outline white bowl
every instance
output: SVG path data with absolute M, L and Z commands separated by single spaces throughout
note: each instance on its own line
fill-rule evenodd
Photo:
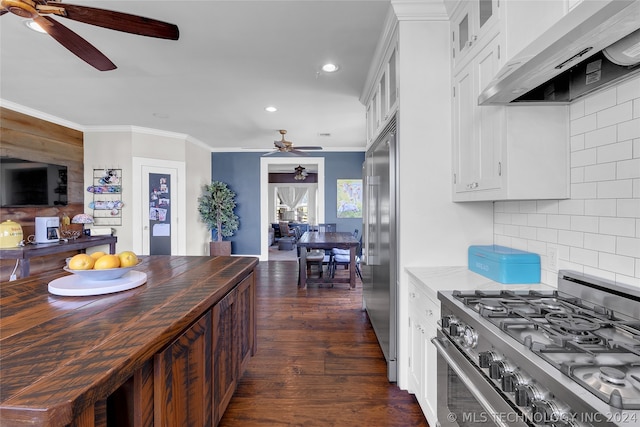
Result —
M 140 262 L 134 266 L 122 268 L 103 269 L 93 270 L 95 269 L 87 270 L 74 270 L 67 267 L 63 267 L 63 270 L 77 275 L 89 281 L 99 281 L 112 280 L 120 278 L 127 273 L 138 266 Z

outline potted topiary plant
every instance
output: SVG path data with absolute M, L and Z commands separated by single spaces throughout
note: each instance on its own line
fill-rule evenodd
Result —
M 232 237 L 239 227 L 238 217 L 233 213 L 236 206 L 235 199 L 236 194 L 228 187 L 226 183 L 218 181 L 213 181 L 209 184 L 204 186 L 203 193 L 198 199 L 198 208 L 201 219 L 207 226 L 208 230 L 215 230 L 215 240 L 210 242 L 210 255 L 215 256 L 227 256 L 231 254 L 231 241 L 223 241 L 223 237 Z

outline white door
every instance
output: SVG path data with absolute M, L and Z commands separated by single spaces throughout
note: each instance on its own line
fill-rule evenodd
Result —
M 184 172 L 184 164 L 180 162 L 159 161 L 154 159 L 138 159 L 134 164 L 134 170 L 138 171 L 134 188 L 134 197 L 136 208 L 134 212 L 134 247 L 137 252 L 143 255 L 178 255 L 184 252 L 179 243 L 182 239 L 180 235 L 182 231 L 179 225 L 179 214 L 181 210 L 183 195 L 182 189 L 179 185 L 179 178 Z

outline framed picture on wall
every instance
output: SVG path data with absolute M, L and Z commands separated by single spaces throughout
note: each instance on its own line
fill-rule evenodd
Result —
M 362 218 L 362 179 L 337 179 L 337 218 Z

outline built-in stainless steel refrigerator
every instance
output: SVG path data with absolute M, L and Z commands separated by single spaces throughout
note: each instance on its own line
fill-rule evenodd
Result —
M 388 365 L 388 380 L 395 383 L 397 379 L 397 247 L 396 212 L 396 192 L 397 148 L 395 119 L 367 151 L 363 168 L 364 201 L 363 206 L 363 243 L 361 265 L 363 276 L 363 306 L 366 310 Z

